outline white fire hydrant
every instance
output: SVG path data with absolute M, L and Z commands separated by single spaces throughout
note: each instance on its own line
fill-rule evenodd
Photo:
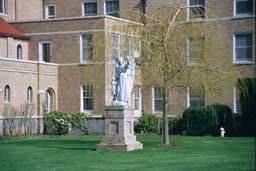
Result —
M 221 137 L 224 137 L 226 132 L 224 128 L 222 126 L 220 129 L 220 133 Z

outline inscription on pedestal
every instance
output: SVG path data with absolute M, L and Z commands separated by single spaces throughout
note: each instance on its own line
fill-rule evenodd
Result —
M 132 130 L 131 127 L 132 129 L 131 122 L 131 121 L 127 121 L 127 130 L 129 134 L 132 134 Z
M 110 121 L 110 134 L 111 136 L 116 135 L 120 134 L 119 133 L 119 123 L 117 122 L 112 121 L 111 123 Z

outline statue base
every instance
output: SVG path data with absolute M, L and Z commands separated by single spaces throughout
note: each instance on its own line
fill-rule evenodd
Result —
M 99 150 L 123 151 L 129 151 L 141 149 L 143 148 L 143 144 L 139 142 L 136 140 L 136 136 L 134 134 L 134 112 L 130 109 L 127 108 L 123 106 L 106 106 L 105 109 L 105 135 L 102 142 L 101 143 L 97 145 L 96 149 Z

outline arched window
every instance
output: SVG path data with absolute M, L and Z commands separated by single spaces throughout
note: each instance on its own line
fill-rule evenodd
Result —
M 6 103 L 10 103 L 10 100 L 11 90 L 9 85 L 6 85 L 4 89 L 4 102 Z
M 22 47 L 23 46 L 19 45 L 17 47 L 17 59 L 22 59 L 23 52 Z
M 46 92 L 46 101 L 45 99 L 46 105 L 46 112 L 53 112 L 55 109 L 55 94 L 53 89 L 51 88 L 49 88 Z
M 33 101 L 33 91 L 32 87 L 28 87 L 27 92 L 27 101 L 28 103 L 32 103 Z

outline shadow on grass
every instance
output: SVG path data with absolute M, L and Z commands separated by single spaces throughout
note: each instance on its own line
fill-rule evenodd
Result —
M 48 149 L 54 149 L 73 150 L 79 150 L 96 151 L 96 144 L 100 143 L 100 141 L 92 140 L 87 140 L 69 139 L 28 139 L 30 140 L 14 141 L 8 141 L 0 143 L 1 144 L 3 144 L 17 146 L 36 147 Z

